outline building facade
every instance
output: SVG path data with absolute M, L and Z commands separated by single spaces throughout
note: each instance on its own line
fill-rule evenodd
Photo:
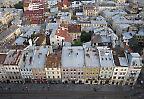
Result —
M 83 83 L 84 81 L 83 71 L 84 61 L 84 52 L 83 47 L 79 46 L 81 47 L 76 47 L 76 46 L 74 47 L 63 47 L 62 52 L 62 57 L 61 61 L 62 65 L 62 82 L 65 83 Z
M 49 83 L 60 83 L 61 81 L 61 52 L 57 52 L 59 53 L 53 53 L 47 56 L 45 67 L 46 77 Z

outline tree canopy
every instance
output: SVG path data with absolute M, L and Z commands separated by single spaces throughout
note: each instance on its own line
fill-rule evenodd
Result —
M 24 2 L 20 1 L 18 3 L 13 6 L 17 9 L 23 9 L 23 3 Z
M 84 42 L 89 42 L 91 39 L 91 37 L 93 33 L 93 31 L 85 32 L 87 31 L 82 31 L 81 33 L 80 40 L 81 38 L 81 42 L 86 43 Z

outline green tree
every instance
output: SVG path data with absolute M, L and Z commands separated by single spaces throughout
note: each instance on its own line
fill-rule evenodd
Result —
M 20 1 L 18 3 L 13 6 L 17 9 L 23 9 L 23 3 L 24 2 Z
M 82 44 L 83 43 L 79 40 L 75 40 L 75 42 L 74 40 L 72 46 L 81 46 Z
M 129 40 L 129 44 L 130 48 L 132 48 L 133 51 L 137 53 L 141 54 L 143 49 L 143 46 L 139 45 L 137 40 L 135 36 Z
M 81 42 L 86 43 L 84 42 L 89 42 L 91 39 L 91 37 L 93 33 L 93 31 L 85 32 L 87 31 L 82 31 L 81 34 L 80 38 Z

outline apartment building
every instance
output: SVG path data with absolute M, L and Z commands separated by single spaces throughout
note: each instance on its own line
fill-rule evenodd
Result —
M 128 67 L 128 62 L 125 56 L 121 57 L 116 56 L 118 55 L 113 55 L 115 64 L 116 66 L 114 68 L 113 75 L 111 80 L 111 84 L 118 85 L 124 85 L 125 83 L 126 76 L 128 72 L 129 66 Z
M 22 82 L 20 71 L 19 61 L 20 61 L 22 55 L 22 51 L 20 50 L 10 50 L 7 55 L 5 60 L 3 64 L 4 68 L 5 72 L 6 70 L 7 76 L 4 77 L 9 79 L 6 81 L 8 82 L 18 83 Z
M 104 46 L 115 47 L 117 43 L 118 39 L 118 37 L 111 28 L 106 27 L 103 27 L 99 28 L 95 28 L 94 30 L 94 34 L 92 35 L 91 42 L 92 46 Z
M 44 67 L 46 61 L 46 57 L 51 53 L 52 53 L 52 47 L 50 46 L 30 46 L 28 47 L 24 50 L 22 58 L 20 62 L 21 62 L 20 67 L 21 65 L 20 69 L 22 78 L 25 82 L 26 79 L 28 82 L 32 82 L 39 83 L 46 82 L 46 75 Z
M 80 39 L 81 33 L 81 26 L 76 24 L 69 24 L 68 27 L 68 32 L 71 36 L 73 41 L 74 40 Z
M 62 82 L 65 83 L 84 83 L 83 69 L 84 63 L 84 52 L 83 47 L 79 46 L 76 46 L 72 47 L 63 47 L 62 52 L 61 62 L 62 64 L 62 72 L 61 70 L 62 76 Z
M 107 23 L 104 17 L 100 16 L 96 16 L 92 17 L 81 16 L 81 18 L 80 16 L 78 21 L 76 21 L 77 24 L 81 26 L 81 30 L 85 30 L 85 28 L 93 28 L 98 27 L 98 28 L 102 27 L 106 27 L 107 25 Z
M 45 19 L 44 15 L 46 11 L 45 7 L 46 1 L 47 0 L 25 0 L 23 1 L 24 9 L 24 15 L 27 22 L 31 24 L 40 24 L 44 23 Z
M 83 11 L 84 15 L 89 16 L 97 16 L 99 12 L 98 6 L 95 4 L 90 3 L 88 4 L 83 5 Z
M 142 63 L 142 59 L 138 53 L 127 53 L 126 56 L 127 54 L 128 64 L 129 66 L 127 76 L 126 74 L 125 82 L 126 86 L 127 84 L 130 85 L 134 85 L 135 84 L 140 73 L 143 65 Z
M 103 47 L 97 47 L 99 53 L 100 67 L 99 80 L 99 84 L 109 84 L 111 80 L 113 72 L 113 70 L 115 66 L 114 60 L 112 52 L 113 51 L 106 46 L 101 46 Z
M 3 64 L 7 55 L 6 53 L 0 53 L 0 82 L 6 82 L 7 80 L 6 76 L 7 78 L 7 74 L 4 68 Z
M 47 56 L 45 66 L 46 77 L 48 81 L 48 82 L 53 83 L 60 83 L 61 81 L 61 52 L 55 52 L 57 53 L 53 53 Z
M 85 82 L 83 83 L 88 84 L 98 84 L 99 77 L 100 67 L 99 57 L 98 50 L 95 48 L 91 48 L 93 47 L 89 48 L 89 47 L 84 49 L 85 53 L 84 57 L 85 59 L 85 66 L 83 67 L 84 77 Z

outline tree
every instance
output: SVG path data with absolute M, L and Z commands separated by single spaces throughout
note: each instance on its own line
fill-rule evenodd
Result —
M 20 1 L 18 3 L 13 6 L 17 9 L 23 9 L 23 3 L 24 2 Z
M 129 40 L 129 44 L 130 48 L 132 48 L 133 51 L 137 53 L 141 54 L 143 47 L 144 46 L 139 45 L 137 40 L 135 36 Z
M 79 40 L 74 40 L 72 46 L 81 46 L 82 44 L 83 43 Z
M 93 31 L 85 32 L 87 31 L 82 31 L 81 33 L 80 40 L 81 38 L 81 42 L 86 43 L 84 42 L 89 42 L 91 39 L 91 37 L 93 33 Z

